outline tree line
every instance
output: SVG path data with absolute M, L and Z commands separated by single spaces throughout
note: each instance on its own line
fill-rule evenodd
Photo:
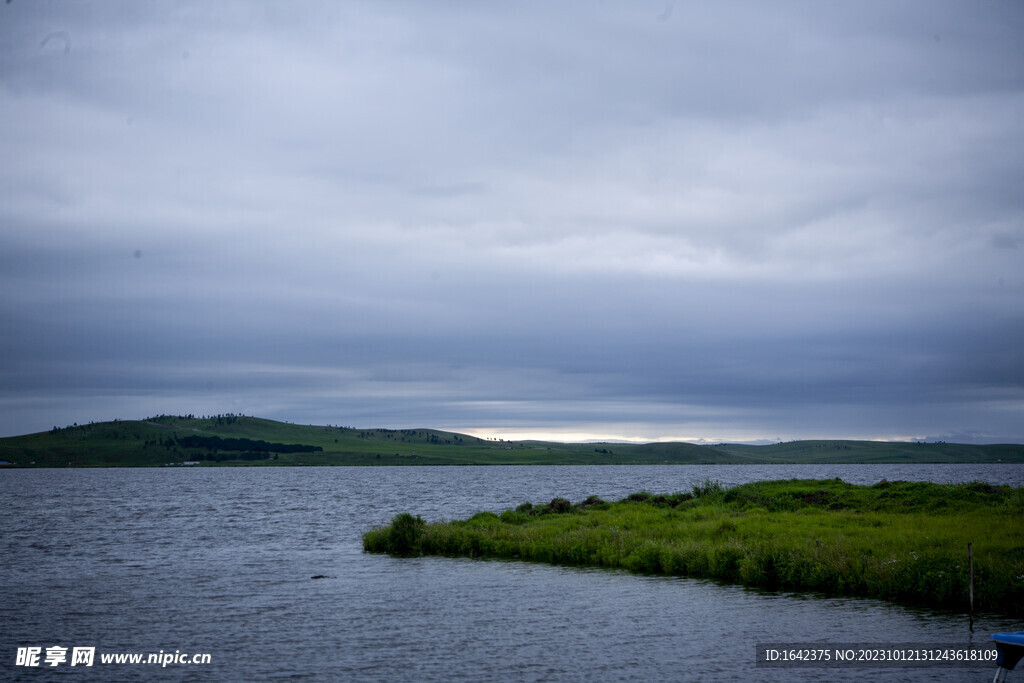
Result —
M 191 435 L 177 438 L 177 444 L 184 448 L 204 448 L 210 451 L 246 451 L 264 453 L 309 453 L 323 451 L 322 447 L 309 445 L 276 443 L 244 438 L 224 438 L 216 436 L 208 436 Z

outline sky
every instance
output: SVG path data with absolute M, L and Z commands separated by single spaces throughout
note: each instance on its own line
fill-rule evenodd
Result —
M 240 413 L 305 424 L 398 428 L 429 427 L 497 437 L 597 440 L 777 441 L 814 438 L 1024 443 L 1024 2 L 1007 1 L 715 2 L 92 2 L 5 0 L 0 12 L 0 436 L 78 423 L 155 415 Z

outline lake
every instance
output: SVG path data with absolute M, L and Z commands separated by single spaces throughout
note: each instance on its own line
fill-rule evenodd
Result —
M 560 495 L 576 502 L 592 494 L 615 500 L 635 491 L 684 492 L 707 477 L 728 485 L 763 479 L 839 477 L 855 484 L 882 480 L 978 481 L 1024 486 L 1022 465 L 713 466 L 268 468 L 52 469 L 0 471 L 0 662 L 0 678 L 20 680 L 256 680 L 284 678 L 314 680 L 693 680 L 726 679 L 851 681 L 894 673 L 902 680 L 991 680 L 994 664 L 972 669 L 755 669 L 754 642 L 979 644 L 995 631 L 1020 630 L 1024 623 L 981 614 L 971 635 L 965 614 L 901 607 L 880 601 L 758 591 L 706 581 L 524 563 L 440 558 L 396 558 L 362 553 L 361 533 L 405 510 L 430 520 L 461 518 L 481 510 L 500 511 L 526 501 L 541 503 Z M 100 653 L 160 653 L 210 653 L 210 664 L 155 666 L 99 663 Z M 15 665 L 18 647 L 68 647 L 68 662 L 29 668 Z M 94 667 L 70 666 L 72 647 L 96 647 Z

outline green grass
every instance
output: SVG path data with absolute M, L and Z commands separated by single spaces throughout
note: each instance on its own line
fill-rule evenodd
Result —
M 386 527 L 371 530 L 363 536 L 364 549 L 375 552 L 517 559 L 557 564 L 617 568 L 640 572 L 699 577 L 758 587 L 866 597 L 964 610 L 968 609 L 968 542 L 973 543 L 976 610 L 1020 615 L 1024 607 L 1024 489 L 977 484 L 948 485 L 914 482 L 884 482 L 871 486 L 852 485 L 838 480 L 761 481 L 725 490 L 708 481 L 689 492 L 655 496 L 642 491 L 612 504 L 592 498 L 574 505 L 562 498 L 538 507 L 529 503 L 501 513 L 480 512 L 468 520 L 428 523 L 405 512 Z
M 531 441 L 491 441 L 464 434 L 430 429 L 362 429 L 346 427 L 291 424 L 253 417 L 231 415 L 211 418 L 160 416 L 144 420 L 116 421 L 71 426 L 44 432 L 0 439 L 0 459 L 22 466 L 49 467 L 81 466 L 154 466 L 206 457 L 206 450 L 183 448 L 173 440 L 191 435 L 243 438 L 277 443 L 319 446 L 323 451 L 310 454 L 280 454 L 277 459 L 249 461 L 221 460 L 220 466 L 329 465 L 545 465 L 842 463 L 1024 462 L 1024 445 L 919 444 L 859 441 L 805 441 L 769 446 L 718 445 L 714 447 L 682 443 L 619 444 L 568 443 Z

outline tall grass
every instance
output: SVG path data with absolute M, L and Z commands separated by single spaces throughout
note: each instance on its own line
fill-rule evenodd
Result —
M 1024 614 L 1024 490 L 983 484 L 946 485 L 884 481 L 872 486 L 856 486 L 837 480 L 756 482 L 727 489 L 707 480 L 689 492 L 658 496 L 642 491 L 612 504 L 593 497 L 574 505 L 562 498 L 545 505 L 524 504 L 500 514 L 481 512 L 467 520 L 428 524 L 400 514 L 391 525 L 365 533 L 363 540 L 366 551 L 519 559 L 561 564 L 622 568 L 634 571 L 709 578 L 767 588 L 816 591 L 966 609 L 968 597 L 967 542 L 973 542 L 975 570 L 975 609 L 1013 614 Z

